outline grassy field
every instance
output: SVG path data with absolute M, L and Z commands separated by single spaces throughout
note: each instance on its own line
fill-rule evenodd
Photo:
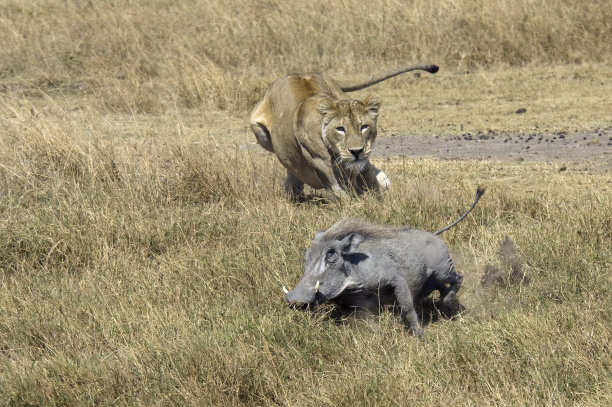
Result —
M 0 1 L 0 249 L 0 406 L 86 405 L 334 405 L 598 406 L 612 403 L 612 174 L 582 166 L 559 171 L 560 163 L 505 160 L 373 159 L 394 184 L 382 203 L 374 197 L 324 204 L 291 204 L 282 193 L 283 168 L 275 158 L 253 147 L 245 118 L 270 81 L 289 71 L 324 70 L 346 79 L 363 77 L 376 70 L 421 60 L 442 65 L 438 75 L 406 75 L 372 88 L 384 101 L 380 122 L 383 137 L 391 133 L 458 134 L 465 131 L 540 132 L 593 130 L 612 126 L 612 22 L 609 1 L 574 2 L 555 0 L 413 2 L 379 1 L 367 8 L 360 2 L 190 1 Z M 458 295 L 466 310 L 451 319 L 427 314 L 424 340 L 412 338 L 393 314 L 382 314 L 377 324 L 331 318 L 328 307 L 310 315 L 287 308 L 280 286 L 294 286 L 301 275 L 303 251 L 316 233 L 347 215 L 434 231 L 452 221 L 470 204 L 477 184 L 489 189 L 470 217 L 443 235 L 465 283 Z M 506 281 L 492 288 L 479 284 L 487 264 L 509 271 L 498 254 L 504 237 L 513 239 L 529 282 Z M 525 116 L 513 113 L 526 106 Z

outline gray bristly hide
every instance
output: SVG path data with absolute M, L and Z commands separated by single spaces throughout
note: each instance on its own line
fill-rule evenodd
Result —
M 433 290 L 438 290 L 444 304 L 451 306 L 462 282 L 462 276 L 456 273 L 445 243 L 436 234 L 411 228 L 379 225 L 351 218 L 339 221 L 327 230 L 317 233 L 312 244 L 305 252 L 304 274 L 294 289 L 290 291 L 283 287 L 287 300 L 291 305 L 309 309 L 328 301 L 348 307 L 363 308 L 373 308 L 394 304 L 399 306 L 401 317 L 417 337 L 424 334 L 413 305 L 430 295 Z M 479 188 L 473 205 L 461 219 L 472 209 L 485 190 Z

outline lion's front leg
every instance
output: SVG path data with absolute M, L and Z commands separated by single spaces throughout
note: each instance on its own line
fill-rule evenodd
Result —
M 355 177 L 354 186 L 358 193 L 362 193 L 369 190 L 381 193 L 390 189 L 391 184 L 389 179 L 385 173 L 368 162 L 368 164 L 362 173 Z
M 304 182 L 297 178 L 294 174 L 287 170 L 287 176 L 284 183 L 285 193 L 290 196 L 292 200 L 296 201 L 303 197 L 304 186 Z
M 338 179 L 340 177 L 339 172 L 334 171 L 333 164 L 326 160 L 316 157 L 312 157 L 311 164 L 314 169 L 317 176 L 321 182 L 323 187 L 331 190 L 334 195 L 339 198 L 344 198 L 348 196 L 347 191 L 343 188 Z

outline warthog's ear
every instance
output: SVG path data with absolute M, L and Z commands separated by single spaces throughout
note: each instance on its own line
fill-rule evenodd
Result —
M 359 245 L 365 238 L 359 234 L 355 233 L 351 233 L 351 234 L 342 239 L 340 246 L 343 254 L 347 254 L 354 253 Z
M 320 240 L 323 236 L 325 232 L 326 231 L 318 231 L 315 235 L 314 240 Z
M 379 108 L 381 107 L 382 103 L 380 99 L 377 95 L 369 95 L 362 102 L 365 107 L 368 114 L 371 118 L 373 120 L 377 118 Z
M 318 110 L 326 124 L 331 118 L 331 117 L 337 113 L 337 106 L 336 101 L 328 97 L 323 97 L 319 102 L 317 106 Z

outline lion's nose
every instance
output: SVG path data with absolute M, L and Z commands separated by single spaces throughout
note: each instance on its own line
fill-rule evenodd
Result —
M 352 153 L 355 158 L 355 159 L 359 159 L 360 154 L 363 152 L 363 148 L 352 148 L 354 149 L 349 149 L 351 153 Z

